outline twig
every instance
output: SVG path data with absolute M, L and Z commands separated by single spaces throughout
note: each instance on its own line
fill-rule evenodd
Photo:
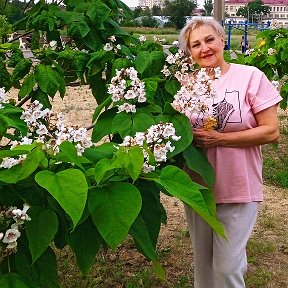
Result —
M 35 30 L 31 30 L 31 31 L 26 32 L 23 34 L 21 34 L 17 36 L 11 40 L 8 41 L 8 43 L 14 42 L 15 41 L 22 37 L 27 35 L 33 32 Z
M 32 96 L 28 95 L 26 96 L 15 105 L 16 107 L 20 107 L 30 99 L 31 97 Z

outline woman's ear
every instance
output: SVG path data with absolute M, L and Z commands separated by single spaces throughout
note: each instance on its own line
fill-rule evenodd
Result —
M 222 46 L 224 47 L 225 45 L 225 41 L 223 37 L 221 37 Z

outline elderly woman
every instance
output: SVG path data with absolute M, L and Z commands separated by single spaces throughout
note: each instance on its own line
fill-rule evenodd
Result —
M 188 207 L 185 207 L 186 217 L 194 251 L 194 287 L 201 288 L 236 288 L 245 287 L 244 277 L 247 267 L 246 246 L 256 221 L 259 204 L 263 200 L 262 179 L 262 165 L 261 148 L 262 144 L 278 142 L 280 136 L 277 112 L 277 105 L 282 99 L 277 91 L 264 74 L 255 67 L 229 63 L 224 60 L 223 53 L 225 42 L 225 32 L 216 20 L 206 20 L 199 19 L 190 21 L 182 30 L 179 37 L 180 49 L 184 51 L 202 68 L 212 68 L 221 67 L 221 78 L 215 81 L 216 97 L 208 98 L 206 103 L 209 109 L 209 115 L 218 121 L 215 129 L 206 131 L 199 124 L 200 114 L 191 117 L 195 145 L 203 149 L 215 171 L 216 179 L 213 191 L 215 196 L 217 217 L 223 224 L 227 238 L 227 240 L 214 233 L 206 223 Z M 203 185 L 203 180 L 192 172 L 191 177 L 195 181 Z

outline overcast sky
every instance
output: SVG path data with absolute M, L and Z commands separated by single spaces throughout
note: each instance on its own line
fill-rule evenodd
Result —
M 139 0 L 122 0 L 127 6 L 132 7 L 137 7 L 139 3 Z M 197 0 L 198 2 L 198 7 L 201 8 L 203 7 L 204 0 Z

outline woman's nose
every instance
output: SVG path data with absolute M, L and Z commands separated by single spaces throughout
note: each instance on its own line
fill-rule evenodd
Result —
M 204 42 L 201 46 L 201 51 L 204 52 L 208 51 L 209 50 L 209 46 L 205 43 Z

